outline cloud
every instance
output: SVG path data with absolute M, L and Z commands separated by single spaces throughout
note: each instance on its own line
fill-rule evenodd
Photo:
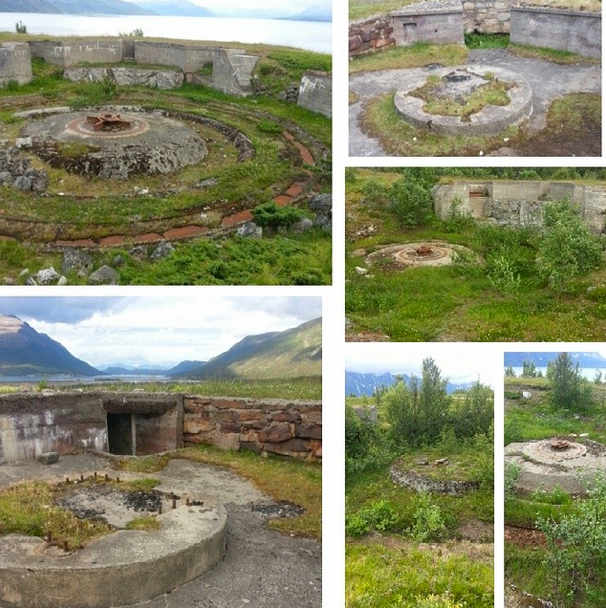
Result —
M 0 313 L 3 314 L 16 316 L 23 320 L 45 321 L 51 323 L 76 323 L 90 318 L 96 314 L 109 314 L 117 312 L 127 305 L 127 298 L 114 297 L 110 298 L 102 297 L 77 297 L 69 298 L 48 296 L 50 297 L 0 297 Z
M 414 374 L 420 376 L 423 358 L 432 357 L 444 376 L 452 382 L 472 382 L 479 378 L 484 384 L 495 385 L 494 371 L 496 364 L 493 350 L 481 344 L 437 344 L 425 345 L 390 343 L 347 343 L 346 348 L 346 370 L 364 373 L 385 373 L 383 372 Z
M 73 297 L 54 297 L 0 298 L 0 311 L 17 316 L 39 331 L 62 343 L 71 353 L 96 367 L 117 363 L 135 366 L 146 365 L 172 366 L 185 359 L 207 360 L 225 351 L 246 336 L 288 329 L 321 315 L 321 297 L 229 297 L 209 295 L 198 291 L 194 296 L 96 297 L 87 298 Z

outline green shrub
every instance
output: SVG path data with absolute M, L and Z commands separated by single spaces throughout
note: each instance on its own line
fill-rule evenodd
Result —
M 363 197 L 363 202 L 368 205 L 373 206 L 386 204 L 387 200 L 388 190 L 384 183 L 378 180 L 372 179 L 364 183 L 361 189 Z
M 381 500 L 372 503 L 368 506 L 361 509 L 351 516 L 346 517 L 346 535 L 353 537 L 358 537 L 373 531 L 381 531 L 394 530 L 398 521 L 397 515 L 391 504 L 385 500 Z
M 430 190 L 417 182 L 413 182 L 404 180 L 398 180 L 393 183 L 388 195 L 389 203 L 388 208 L 396 217 L 403 226 L 411 227 L 424 225 L 430 216 L 432 211 L 432 199 Z
M 515 484 L 518 478 L 521 469 L 520 465 L 510 462 L 506 462 L 504 469 L 504 495 L 505 501 L 509 500 L 515 497 Z
M 561 201 L 544 205 L 544 232 L 539 242 L 536 264 L 539 276 L 558 290 L 562 290 L 564 286 L 571 278 L 585 275 L 599 266 L 603 259 L 603 251 L 598 238 L 589 232 L 582 222 L 578 210 L 567 201 Z
M 421 493 L 418 499 L 418 503 L 414 515 L 414 523 L 409 532 L 412 538 L 418 542 L 436 541 L 441 539 L 446 529 L 444 518 L 439 506 L 433 502 L 429 494 L 425 493 Z
M 273 201 L 258 206 L 252 210 L 252 214 L 256 223 L 260 226 L 277 228 L 283 226 L 288 227 L 300 220 L 304 214 L 300 209 L 290 206 L 280 207 Z
M 21 21 L 15 23 L 15 29 L 16 33 L 21 34 L 26 34 L 27 32 L 27 26 Z

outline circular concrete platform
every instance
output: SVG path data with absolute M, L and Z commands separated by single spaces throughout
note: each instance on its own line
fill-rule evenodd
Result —
M 394 97 L 395 108 L 399 116 L 414 126 L 427 129 L 436 133 L 454 135 L 487 136 L 496 135 L 509 126 L 519 124 L 532 114 L 532 92 L 529 84 L 523 77 L 509 70 L 486 65 L 472 65 L 458 68 L 447 67 L 424 72 L 409 80 L 404 88 L 397 91 Z M 411 94 L 427 83 L 430 76 L 446 81 L 452 81 L 451 91 L 446 86 L 442 94 L 455 100 L 468 94 L 493 80 L 498 80 L 511 86 L 507 92 L 510 102 L 506 106 L 487 105 L 477 112 L 467 117 L 452 116 L 428 113 L 424 109 L 426 102 L 422 99 Z
M 41 539 L 14 534 L 0 537 L 0 606 L 7 608 L 105 608 L 135 604 L 168 592 L 198 577 L 210 569 L 222 559 L 226 549 L 227 515 L 223 505 L 214 499 L 196 497 L 196 506 L 181 505 L 158 516 L 162 529 L 154 531 L 121 530 L 92 542 L 82 550 L 66 553 Z
M 442 241 L 427 241 L 385 246 L 369 255 L 364 259 L 369 266 L 388 262 L 402 268 L 422 266 L 446 266 L 452 264 L 454 255 L 458 252 L 465 251 L 471 253 L 471 251 L 462 246 L 450 244 Z
M 54 167 L 64 169 L 68 172 L 105 178 L 126 179 L 131 176 L 144 174 L 153 175 L 170 173 L 203 161 L 208 152 L 206 144 L 194 129 L 184 121 L 168 117 L 161 111 L 145 111 L 140 108 L 110 106 L 101 108 L 91 108 L 85 111 L 53 113 L 25 126 L 21 133 L 23 137 L 31 137 L 33 150 L 40 158 Z M 126 126 L 122 129 L 94 130 L 94 116 L 119 115 Z

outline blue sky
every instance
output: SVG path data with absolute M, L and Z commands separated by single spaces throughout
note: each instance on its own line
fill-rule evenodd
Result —
M 477 381 L 479 376 L 480 382 L 495 387 L 495 367 L 502 364 L 502 356 L 495 358 L 495 349 L 481 344 L 449 344 L 445 343 L 419 344 L 384 343 L 347 343 L 345 351 L 346 370 L 355 372 L 378 373 L 390 372 L 420 375 L 422 362 L 425 357 L 432 357 L 442 372 L 442 375 L 454 383 Z M 498 377 L 502 378 L 502 371 Z
M 136 366 L 145 365 L 173 366 L 183 360 L 207 360 L 223 352 L 248 335 L 288 329 L 321 315 L 321 297 L 227 297 L 198 292 L 192 296 L 175 295 L 154 297 L 0 297 L 0 313 L 14 315 L 30 324 L 36 331 L 43 333 L 60 342 L 74 355 L 95 366 L 119 363 Z

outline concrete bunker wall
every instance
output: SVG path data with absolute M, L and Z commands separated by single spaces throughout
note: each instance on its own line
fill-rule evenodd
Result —
M 38 41 L 31 41 L 30 46 L 32 57 L 41 58 L 48 62 L 63 68 L 73 66 L 79 63 L 114 63 L 121 62 L 124 58 L 124 45 L 122 39 L 108 40 L 98 40 L 83 39 L 71 41 L 50 40 Z
M 117 454 L 144 455 L 177 449 L 186 444 L 208 443 L 223 449 L 249 450 L 314 460 L 321 460 L 322 442 L 322 402 L 241 399 L 193 396 L 170 393 L 117 393 L 103 392 L 87 393 L 66 392 L 53 394 L 35 393 L 17 393 L 0 396 L 0 463 L 35 459 L 41 453 L 55 451 L 63 455 L 87 450 L 106 451 Z
M 261 453 L 271 453 L 289 456 L 301 459 L 320 459 L 322 447 L 322 406 L 320 402 L 309 402 L 266 399 L 262 400 L 238 398 L 184 396 L 184 442 L 189 443 L 208 443 L 223 449 L 241 450 L 246 449 Z
M 572 52 L 591 57 L 601 57 L 601 13 L 555 9 L 528 7 L 511 7 L 511 43 L 542 47 Z
M 350 22 L 349 27 L 349 57 L 353 57 L 384 50 L 396 46 L 406 46 L 419 42 L 464 44 L 464 32 L 495 33 L 511 33 L 511 43 L 522 44 L 568 51 L 591 57 L 601 57 L 601 13 L 536 7 L 510 6 L 510 0 L 439 0 L 414 4 L 393 12 Z
M 314 71 L 307 71 L 302 75 L 297 104 L 300 106 L 315 112 L 320 113 L 328 117 L 332 117 L 332 74 L 324 72 Z
M 407 46 L 420 42 L 430 42 L 436 44 L 464 44 L 463 9 L 462 3 L 458 0 L 443 0 L 438 2 L 424 2 L 410 5 L 402 9 L 390 13 L 391 22 L 393 26 L 393 35 L 398 46 Z
M 253 72 L 259 57 L 238 49 L 226 49 L 174 42 L 137 41 L 117 39 L 105 40 L 79 39 L 74 41 L 48 40 L 30 42 L 31 54 L 64 69 L 81 63 L 98 64 L 111 64 L 127 61 L 137 64 L 158 64 L 177 67 L 182 70 L 187 81 L 193 81 L 195 72 L 212 63 L 212 76 L 204 80 L 204 84 L 230 94 L 245 95 L 251 91 L 251 83 Z
M 122 416 L 122 420 L 129 419 L 130 442 L 124 437 L 121 445 L 131 445 L 130 454 L 148 454 L 182 447 L 182 397 L 172 394 L 145 394 L 131 393 L 118 395 L 114 393 L 64 393 L 48 395 L 33 393 L 16 393 L 0 397 L 0 462 L 18 461 L 35 459 L 40 453 L 55 451 L 62 455 L 90 449 L 107 452 L 109 447 L 108 426 L 116 415 Z
M 20 84 L 26 84 L 32 80 L 31 57 L 29 45 L 26 43 L 18 43 L 9 42 L 0 44 L 0 87 L 4 87 L 11 81 L 16 81 Z
M 568 200 L 579 207 L 583 221 L 588 228 L 597 233 L 603 232 L 605 228 L 606 198 L 606 187 L 585 185 L 572 182 L 558 182 L 534 180 L 524 181 L 495 180 L 474 182 L 458 181 L 448 184 L 438 184 L 432 189 L 434 212 L 442 219 L 447 219 L 452 212 L 453 204 L 457 205 L 458 212 L 468 215 L 479 220 L 487 220 L 498 224 L 513 225 L 542 225 L 542 208 L 545 202 L 553 201 Z

